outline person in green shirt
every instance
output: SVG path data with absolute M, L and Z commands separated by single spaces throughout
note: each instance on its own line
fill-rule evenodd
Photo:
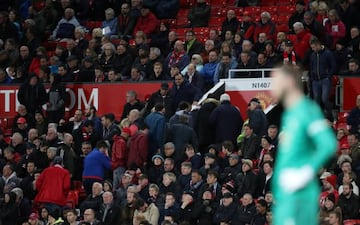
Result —
M 316 176 L 317 173 L 328 160 L 335 154 L 336 148 L 336 139 L 331 129 L 327 123 L 319 106 L 314 102 L 304 95 L 301 78 L 302 72 L 297 68 L 290 66 L 284 66 L 272 72 L 272 94 L 274 99 L 278 102 L 283 103 L 285 110 L 282 117 L 279 149 L 274 169 L 272 188 L 274 195 L 275 204 L 273 209 L 274 217 L 274 225 L 318 225 L 318 213 L 319 207 L 318 200 L 320 192 L 319 182 Z

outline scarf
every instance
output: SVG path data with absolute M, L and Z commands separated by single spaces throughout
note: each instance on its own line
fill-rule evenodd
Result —
M 185 51 L 180 52 L 176 52 L 174 50 L 170 57 L 168 66 L 171 67 L 173 65 L 174 65 L 178 64 L 181 58 L 185 55 Z
M 288 53 L 285 51 L 284 50 L 283 57 L 284 59 L 283 64 L 285 65 L 290 63 L 289 53 Z M 291 54 L 291 63 L 292 65 L 296 65 L 296 56 L 294 51 L 292 51 Z

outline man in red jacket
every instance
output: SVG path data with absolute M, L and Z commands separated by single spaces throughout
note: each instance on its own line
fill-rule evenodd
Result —
M 266 11 L 265 11 L 260 14 L 261 20 L 257 24 L 255 27 L 253 39 L 253 40 L 255 44 L 258 40 L 259 35 L 260 33 L 264 33 L 267 34 L 267 39 L 270 40 L 275 41 L 276 33 L 276 25 L 272 22 L 270 13 Z
M 126 127 L 124 128 L 123 128 L 120 135 L 115 135 L 113 138 L 114 143 L 113 141 L 111 160 L 111 165 L 113 172 L 113 187 L 118 187 L 119 185 L 122 174 L 125 172 L 128 155 L 128 149 L 127 142 L 129 135 L 130 137 L 131 132 L 130 128 Z
M 151 34 L 156 31 L 156 27 L 157 28 L 159 24 L 159 20 L 156 17 L 150 10 L 147 5 L 143 5 L 143 6 L 141 9 L 141 15 L 138 19 L 136 25 L 134 29 L 134 33 L 133 37 L 138 31 L 142 31 L 148 36 L 146 37 L 150 37 L 150 33 Z
M 293 43 L 294 47 L 294 50 L 297 56 L 302 60 L 306 54 L 310 49 L 310 41 L 312 37 L 312 35 L 309 31 L 305 29 L 303 24 L 300 22 L 295 22 L 293 26 L 295 34 L 288 37 Z
M 68 170 L 64 169 L 62 165 L 63 161 L 60 156 L 56 156 L 53 161 L 53 165 L 45 169 L 40 175 L 36 181 L 36 189 L 38 192 L 36 196 L 34 201 L 38 203 L 43 204 L 50 212 L 56 209 L 60 209 L 66 205 L 66 198 L 70 189 L 71 184 L 70 181 L 70 174 Z

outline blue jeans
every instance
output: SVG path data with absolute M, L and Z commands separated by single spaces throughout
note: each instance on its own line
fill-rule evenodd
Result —
M 331 79 L 329 78 L 324 78 L 326 79 L 318 80 L 313 80 L 312 83 L 312 90 L 314 99 L 321 105 L 323 109 L 325 109 L 327 113 L 331 113 L 331 104 L 329 100 L 331 88 Z

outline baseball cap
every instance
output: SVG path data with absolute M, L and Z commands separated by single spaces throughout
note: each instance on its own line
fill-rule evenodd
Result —
M 17 124 L 25 124 L 27 122 L 25 118 L 23 117 L 19 117 L 17 120 Z

